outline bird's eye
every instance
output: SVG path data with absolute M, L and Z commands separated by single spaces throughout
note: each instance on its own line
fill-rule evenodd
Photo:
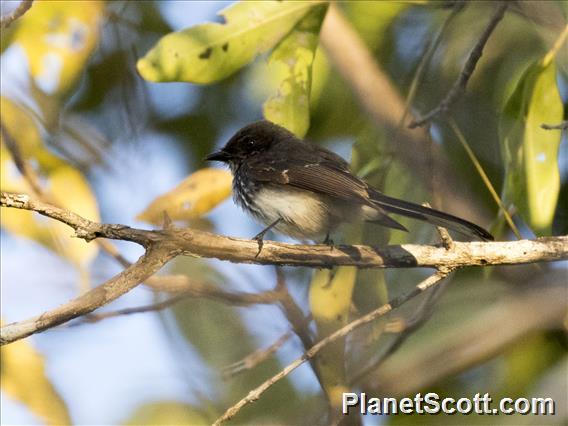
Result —
M 254 147 L 255 145 L 255 140 L 251 138 L 247 138 L 246 143 L 248 147 Z

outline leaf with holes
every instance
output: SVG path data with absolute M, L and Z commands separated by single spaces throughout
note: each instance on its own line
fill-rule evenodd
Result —
M 263 108 L 264 116 L 269 120 L 285 127 L 301 138 L 305 135 L 309 127 L 309 103 L 312 77 L 312 67 L 318 42 L 319 31 L 327 9 L 327 5 L 320 5 L 312 9 L 280 43 L 270 56 L 269 66 L 270 72 L 281 76 L 277 93 L 265 102 Z
M 239 2 L 231 5 L 219 13 L 224 19 L 226 23 L 209 23 L 197 25 L 178 32 L 171 33 L 163 37 L 137 64 L 138 71 L 147 80 L 155 82 L 180 81 L 203 84 L 213 83 L 227 77 L 252 61 L 256 56 L 273 48 L 318 2 L 276 1 L 264 1 L 260 2 Z

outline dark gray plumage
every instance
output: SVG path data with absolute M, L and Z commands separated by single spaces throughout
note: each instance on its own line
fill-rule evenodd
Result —
M 275 230 L 298 239 L 316 239 L 329 235 L 340 223 L 367 220 L 392 228 L 403 230 L 407 229 L 387 214 L 393 213 L 445 227 L 466 236 L 493 241 L 492 235 L 479 226 L 458 217 L 416 204 L 387 196 L 374 189 L 350 172 L 348 163 L 341 157 L 325 149 L 301 140 L 284 128 L 268 121 L 258 121 L 242 128 L 233 136 L 221 151 L 212 154 L 206 159 L 225 162 L 229 165 L 234 176 L 233 189 L 235 201 L 245 210 L 267 225 L 273 224 Z

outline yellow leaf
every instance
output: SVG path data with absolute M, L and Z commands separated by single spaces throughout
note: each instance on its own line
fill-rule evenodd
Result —
M 60 207 L 68 209 L 88 219 L 99 221 L 99 215 L 96 200 L 86 180 L 81 173 L 44 148 L 40 134 L 34 122 L 24 110 L 7 99 L 2 98 L 2 124 L 17 144 L 23 158 L 31 165 L 35 166 L 34 170 L 40 178 L 45 178 L 44 192 Z M 17 235 L 27 237 L 49 248 L 69 260 L 76 266 L 82 269 L 95 257 L 98 251 L 97 246 L 76 238 L 72 238 L 73 232 L 68 226 L 27 211 L 11 209 L 4 209 L 0 220 L 2 227 Z M 0 186 L 3 191 L 22 192 L 34 195 L 32 189 L 19 172 L 3 139 L 0 148 Z
M 312 66 L 319 37 L 319 31 L 327 9 L 327 5 L 322 5 L 313 8 L 278 45 L 271 54 L 269 64 L 271 71 L 282 76 L 279 87 L 276 93 L 263 104 L 263 111 L 265 118 L 288 129 L 300 137 L 304 137 L 309 127 L 309 101 L 312 78 Z
M 71 423 L 67 407 L 45 374 L 45 363 L 43 357 L 25 340 L 21 340 L 1 347 L 0 352 L 1 389 L 8 395 L 21 402 L 33 413 L 42 419 L 49 425 L 65 425 Z
M 211 168 L 206 168 L 193 173 L 172 190 L 158 197 L 141 213 L 137 217 L 137 219 L 156 224 L 160 224 L 163 220 L 163 214 L 165 211 L 172 220 L 184 220 L 198 218 L 211 210 L 228 197 L 231 192 L 232 177 L 228 171 Z
M 340 266 L 333 273 L 328 269 L 316 271 L 310 285 L 309 299 L 311 312 L 317 326 L 318 339 L 323 339 L 345 325 L 349 318 L 349 310 L 351 303 L 353 290 L 357 276 L 357 267 Z M 343 393 L 350 391 L 346 380 L 345 361 L 345 339 L 343 338 L 327 346 L 316 358 L 319 376 L 329 400 L 333 407 L 341 406 Z
M 83 68 L 86 61 L 98 43 L 100 26 L 104 5 L 102 1 L 91 0 L 82 2 L 76 1 L 35 1 L 32 7 L 19 21 L 11 40 L 12 44 L 19 44 L 25 51 L 31 73 L 37 86 L 47 93 L 54 94 L 61 94 L 65 92 L 74 84 Z
M 88 183 L 81 173 L 70 166 L 66 165 L 55 169 L 49 176 L 48 192 L 57 205 L 93 221 L 100 221 L 97 203 Z M 74 232 L 69 226 L 56 221 L 50 220 L 49 225 L 52 231 L 53 239 L 57 244 L 59 252 L 76 266 L 84 266 L 96 256 L 98 249 L 96 244 L 90 244 L 81 239 L 72 237 Z

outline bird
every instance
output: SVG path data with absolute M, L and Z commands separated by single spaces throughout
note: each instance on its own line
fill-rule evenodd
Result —
M 222 149 L 207 156 L 204 160 L 221 162 L 228 165 L 233 175 L 233 197 L 237 205 L 267 227 L 252 238 L 258 241 L 260 253 L 265 235 L 270 229 L 298 240 L 321 241 L 333 245 L 329 235 L 341 224 L 359 221 L 366 221 L 402 231 L 408 231 L 406 227 L 391 217 L 390 214 L 400 215 L 446 228 L 466 237 L 486 241 L 495 239 L 490 233 L 476 224 L 447 213 L 407 201 L 388 196 L 375 189 L 350 171 L 349 164 L 340 156 L 324 148 L 301 139 L 285 128 L 267 120 L 260 120 L 244 126 L 233 135 Z

